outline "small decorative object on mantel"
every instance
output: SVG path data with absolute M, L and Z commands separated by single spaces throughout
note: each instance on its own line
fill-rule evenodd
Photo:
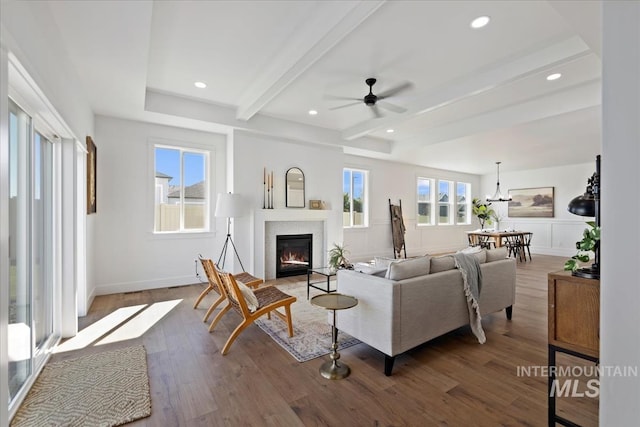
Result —
M 324 209 L 324 202 L 321 200 L 309 200 L 309 208 L 315 210 L 320 210 Z
M 267 173 L 266 166 L 263 170 L 263 209 L 273 209 L 273 171 Z

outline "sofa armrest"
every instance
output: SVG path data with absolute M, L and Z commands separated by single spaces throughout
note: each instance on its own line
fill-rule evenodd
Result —
M 394 347 L 398 346 L 400 323 L 401 286 L 396 281 L 348 270 L 339 270 L 337 276 L 337 288 L 338 292 L 358 298 L 358 305 L 350 309 L 337 311 L 336 327 L 341 330 L 386 354 L 392 356 Z

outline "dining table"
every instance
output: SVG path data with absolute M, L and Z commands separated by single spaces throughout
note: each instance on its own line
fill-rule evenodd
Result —
M 467 234 L 469 236 L 469 240 L 472 244 L 477 245 L 486 240 L 490 238 L 494 239 L 496 249 L 497 248 L 503 246 L 504 240 L 513 237 L 523 239 L 524 234 L 530 233 L 526 231 L 508 230 L 476 230 L 472 231 L 468 231 Z

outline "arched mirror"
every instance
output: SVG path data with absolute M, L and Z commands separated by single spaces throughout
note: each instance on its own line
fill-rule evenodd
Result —
M 286 171 L 286 207 L 295 208 L 305 208 L 305 182 L 304 175 L 301 169 L 294 167 Z

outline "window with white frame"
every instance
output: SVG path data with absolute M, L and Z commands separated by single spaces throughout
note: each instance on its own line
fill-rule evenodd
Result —
M 456 185 L 456 223 L 462 225 L 471 224 L 471 186 L 469 183 L 457 182 Z
M 454 200 L 453 185 L 453 181 L 443 180 L 438 180 L 438 224 L 453 224 L 454 220 L 453 211 Z
M 368 171 L 346 168 L 343 171 L 343 227 L 368 227 L 368 209 L 367 190 Z
M 433 188 L 433 179 L 427 178 L 417 177 L 417 225 L 434 225 L 434 218 L 433 199 L 434 195 Z
M 159 233 L 176 232 L 204 232 L 209 230 L 209 208 L 210 204 L 209 189 L 209 151 L 161 145 L 154 145 L 154 176 L 155 184 L 154 188 L 155 196 L 154 231 Z

